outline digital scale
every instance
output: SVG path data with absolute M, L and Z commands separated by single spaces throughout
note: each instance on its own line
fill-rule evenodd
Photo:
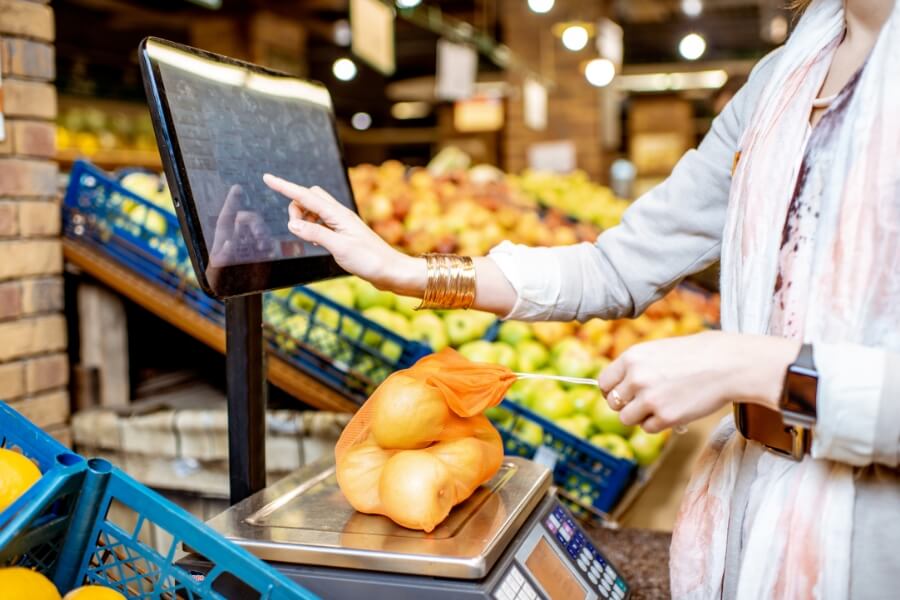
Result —
M 324 86 L 243 62 L 151 37 L 140 46 L 140 62 L 157 139 L 174 203 L 198 280 L 208 294 L 225 299 L 229 428 L 229 467 L 232 506 L 207 524 L 309 590 L 326 599 L 406 600 L 419 599 L 565 600 L 629 598 L 629 586 L 557 499 L 547 467 L 516 457 L 507 457 L 497 475 L 461 504 L 431 533 L 406 529 L 383 517 L 355 512 L 338 489 L 333 458 L 304 468 L 265 489 L 265 357 L 262 333 L 261 292 L 343 274 L 325 250 L 297 239 L 287 228 L 287 201 L 262 185 L 263 172 L 270 172 L 305 186 L 321 185 L 347 207 L 355 210 L 335 127 L 330 98 Z M 200 577 L 211 567 L 201 556 L 189 555 L 177 563 Z M 222 589 L 215 588 L 227 598 L 247 598 L 240 582 L 226 582 Z
M 548 468 L 517 457 L 508 457 L 496 476 L 451 512 L 450 516 L 430 534 L 400 527 L 385 517 L 358 513 L 345 500 L 337 486 L 333 461 L 324 461 L 302 469 L 232 507 L 208 522 L 213 529 L 276 567 L 289 578 L 324 598 L 381 600 L 456 599 L 529 600 L 544 598 L 564 600 L 627 599 L 631 591 L 617 570 L 593 544 L 556 498 Z M 194 571 L 204 572 L 202 560 L 188 559 L 180 563 Z

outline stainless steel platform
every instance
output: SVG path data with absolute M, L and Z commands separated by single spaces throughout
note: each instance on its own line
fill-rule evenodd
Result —
M 544 467 L 516 457 L 507 457 L 498 474 L 452 511 L 448 518 L 430 534 L 404 528 L 384 517 L 357 513 L 347 502 L 337 485 L 332 458 L 299 470 L 281 481 L 232 507 L 208 522 L 210 526 L 265 561 L 478 580 L 486 575 L 551 485 L 551 472 Z

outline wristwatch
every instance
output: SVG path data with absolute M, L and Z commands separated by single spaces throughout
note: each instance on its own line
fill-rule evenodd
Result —
M 809 429 L 815 425 L 817 418 L 817 400 L 818 372 L 815 366 L 812 345 L 803 344 L 797 358 L 787 369 L 780 407 L 784 424 L 795 429 Z

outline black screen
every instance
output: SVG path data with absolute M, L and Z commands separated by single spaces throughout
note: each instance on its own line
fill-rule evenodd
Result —
M 266 187 L 262 180 L 263 173 L 270 173 L 304 186 L 321 186 L 350 208 L 353 203 L 332 121 L 330 99 L 323 87 L 297 79 L 252 71 L 237 65 L 224 65 L 169 49 L 148 47 L 149 55 L 156 60 L 186 178 L 208 254 L 209 266 L 215 268 L 296 258 L 328 255 L 325 249 L 303 242 L 287 229 L 289 200 Z

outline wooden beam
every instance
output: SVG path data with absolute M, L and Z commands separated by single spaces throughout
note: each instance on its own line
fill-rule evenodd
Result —
M 124 296 L 166 321 L 219 352 L 225 354 L 225 333 L 223 328 L 200 315 L 180 300 L 173 299 L 172 294 L 148 282 L 112 260 L 76 241 L 64 238 L 63 243 L 65 259 Z M 357 404 L 286 362 L 271 352 L 268 357 L 268 379 L 275 385 L 305 403 L 318 409 L 339 412 L 355 412 Z

